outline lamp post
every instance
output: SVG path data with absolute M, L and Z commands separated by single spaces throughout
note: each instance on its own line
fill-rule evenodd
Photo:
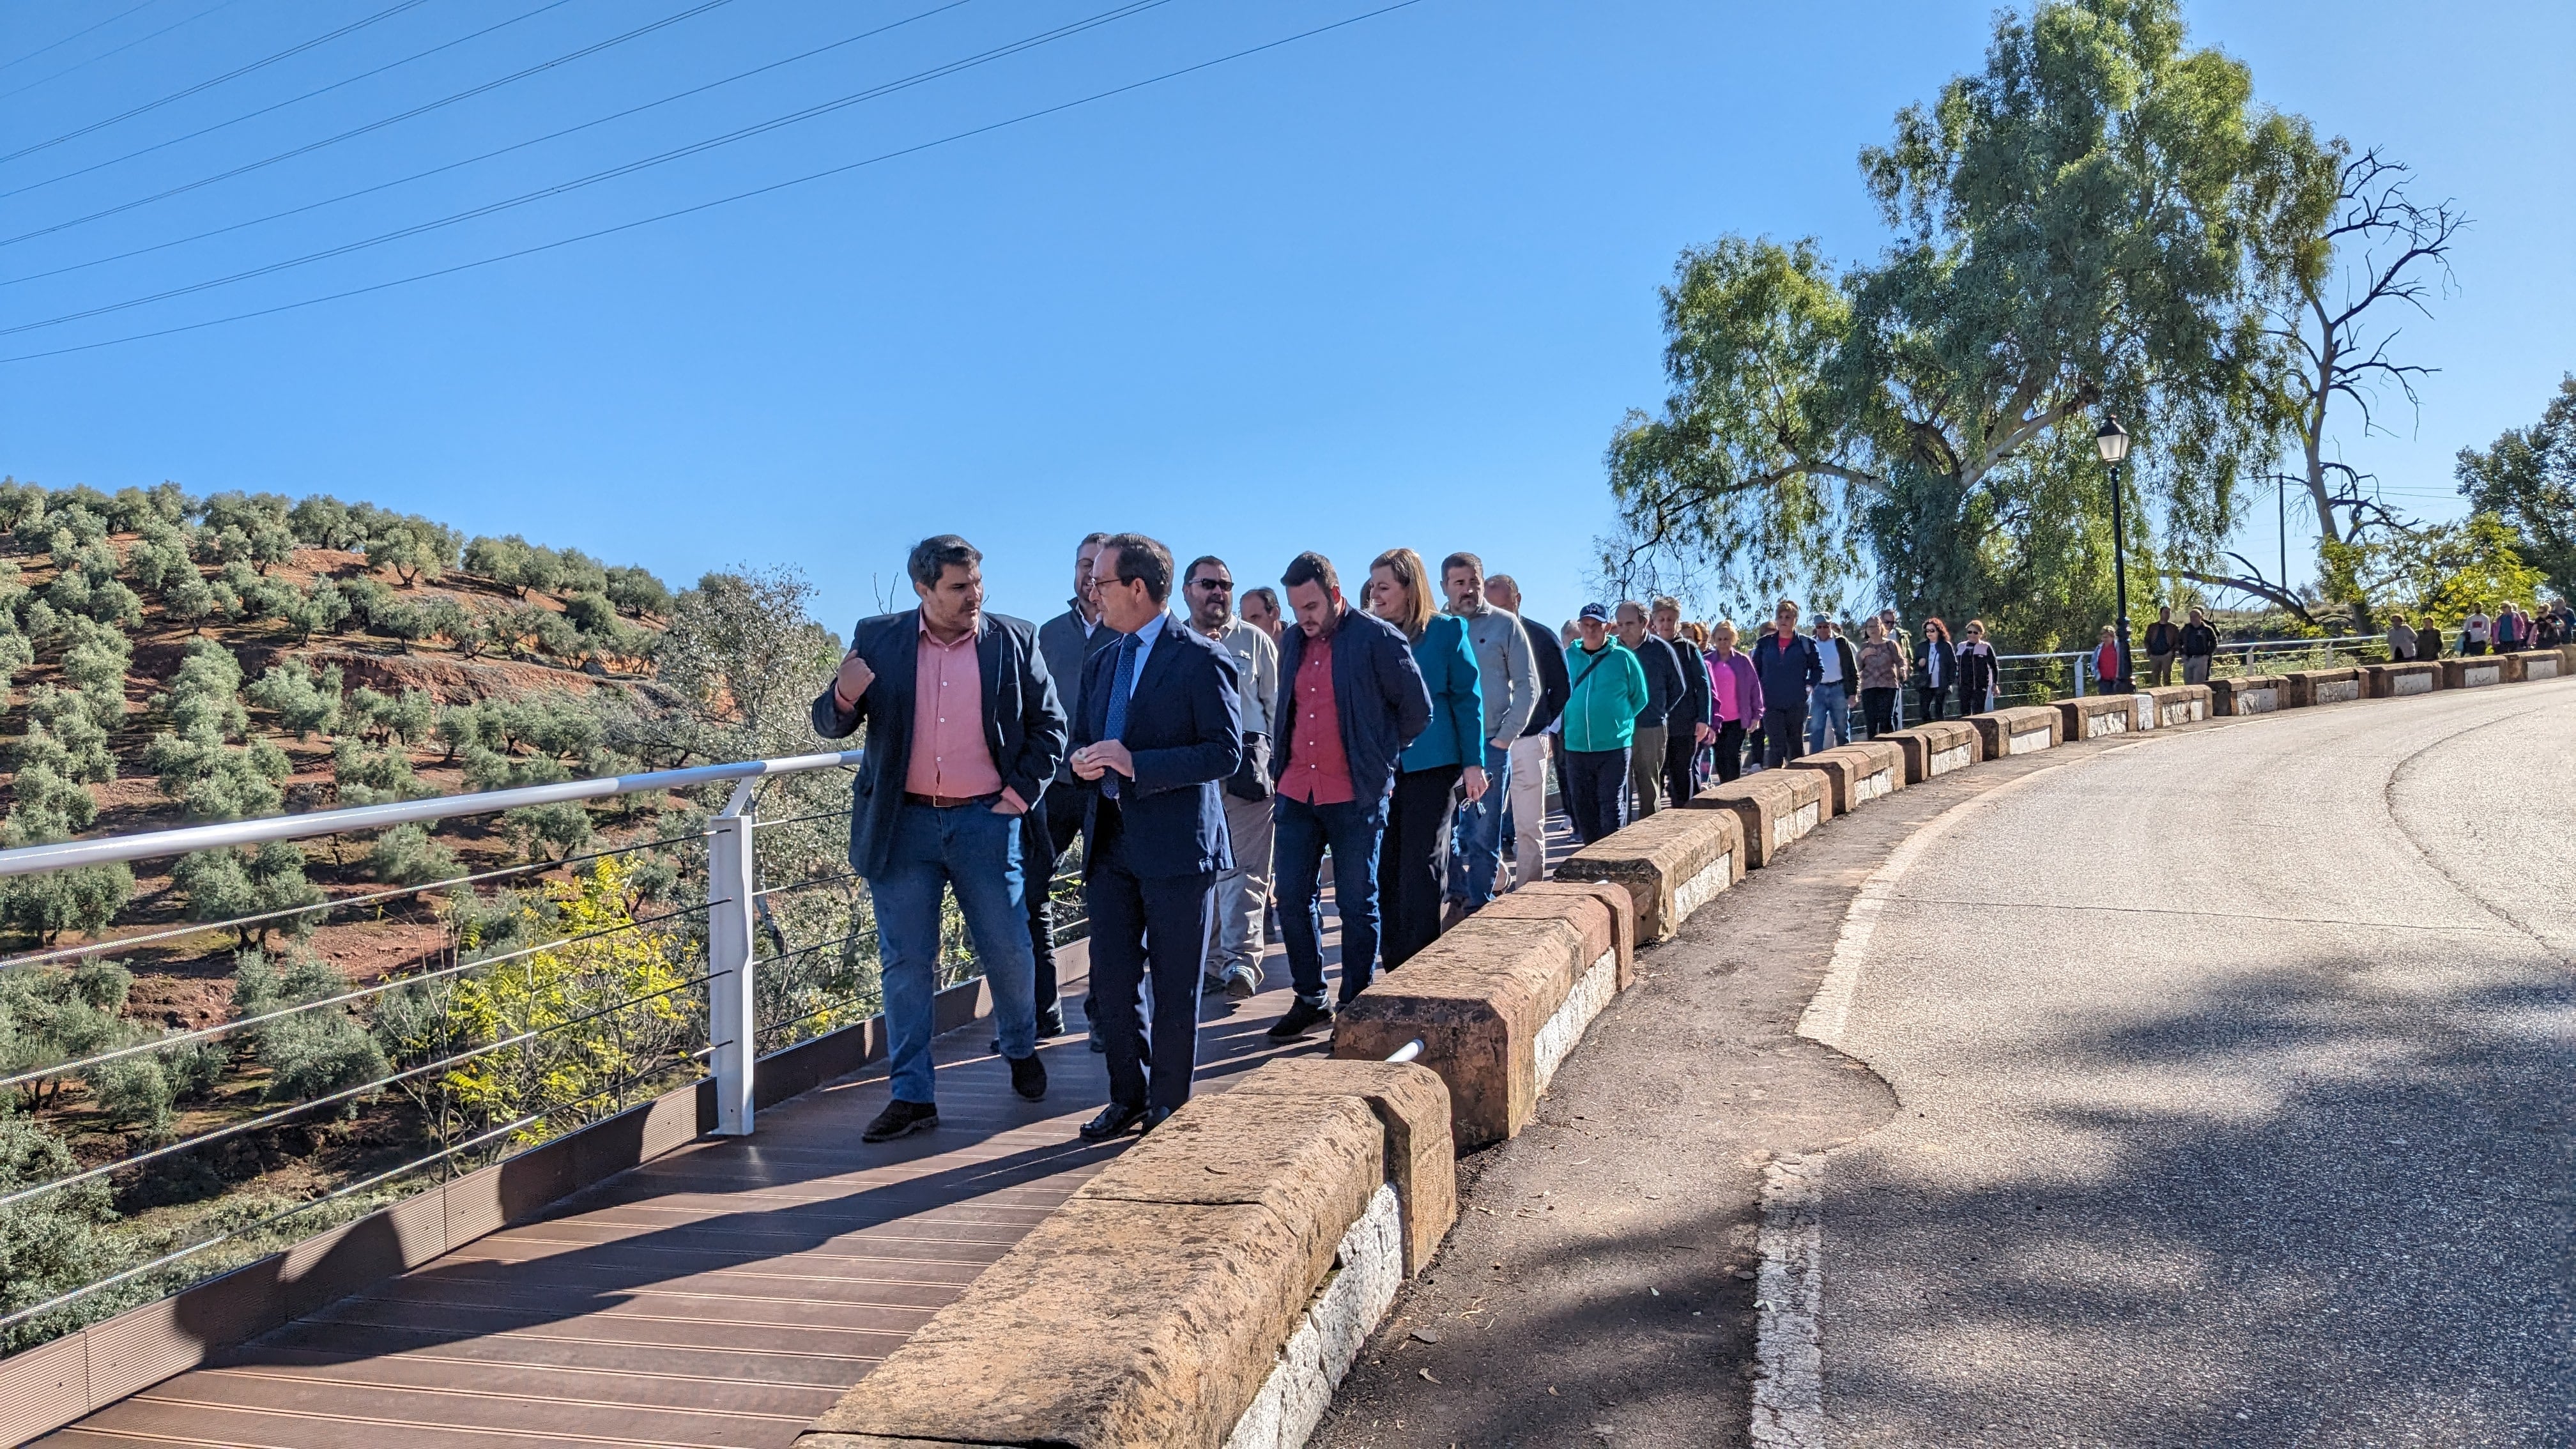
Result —
M 2111 685 L 2111 692 L 2126 693 L 2132 688 L 2131 624 L 2126 590 L 2125 565 L 2124 508 L 2119 471 L 2129 449 L 2129 435 L 2120 427 L 2115 414 L 2107 414 L 2096 435 L 2097 450 L 2109 469 L 2114 537 L 2118 678 Z

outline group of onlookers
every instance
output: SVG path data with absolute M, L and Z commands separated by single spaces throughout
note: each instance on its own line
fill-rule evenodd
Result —
M 2480 602 L 2463 619 L 2456 636 L 2457 654 L 2464 657 L 2558 648 L 2576 641 L 2576 612 L 2565 599 L 2551 601 L 2536 618 L 2515 601 L 2500 604 L 2495 615 L 2489 616 Z M 2439 628 L 2428 618 L 2419 625 L 2411 624 L 2403 613 L 2391 613 L 2386 636 L 2392 661 L 2427 661 L 2442 658 L 2445 641 Z
M 1732 622 L 1686 623 L 1674 599 L 1585 605 L 1560 634 L 1521 616 L 1518 588 L 1469 552 L 1448 554 L 1436 575 L 1407 547 L 1377 555 L 1353 602 L 1329 559 L 1301 552 L 1272 587 L 1240 590 L 1225 560 L 1204 555 L 1177 571 L 1165 546 L 1140 534 L 1093 534 L 1081 541 L 1067 610 L 1039 626 L 984 613 L 980 553 L 952 534 L 922 541 L 907 562 L 919 607 L 863 621 L 812 719 L 827 738 L 869 731 L 853 794 L 850 856 L 876 911 L 894 1099 L 864 1134 L 878 1142 L 937 1125 L 930 1046 L 945 894 L 952 892 L 994 999 L 995 1046 L 1021 1096 L 1045 1096 L 1037 1043 L 1065 1031 L 1048 882 L 1077 835 L 1083 837 L 1092 1049 L 1106 1054 L 1112 1100 L 1081 1132 L 1092 1141 L 1155 1125 L 1188 1098 L 1201 993 L 1256 994 L 1269 941 L 1284 945 L 1294 998 L 1268 1034 L 1290 1041 L 1329 1021 L 1321 904 L 1329 855 L 1343 1004 L 1504 890 L 1544 878 L 1549 756 L 1575 836 L 1590 843 L 1701 788 L 1853 739 L 1903 727 L 1910 683 L 1919 720 L 1994 708 L 2001 662 L 1981 623 L 1927 619 L 1910 639 L 1891 608 L 1862 620 L 1857 640 L 1821 613 L 1802 634 L 1798 604 L 1785 598 L 1749 645 Z M 2153 682 L 2206 680 L 2218 638 L 2200 609 L 2178 626 L 2165 608 L 2145 636 Z M 2540 647 L 2569 638 L 2566 604 L 2533 618 L 2515 605 L 2468 617 L 2461 652 Z M 2396 658 L 2438 656 L 2439 630 L 2390 625 Z M 2125 673 L 2110 630 L 2092 666 L 2106 681 Z

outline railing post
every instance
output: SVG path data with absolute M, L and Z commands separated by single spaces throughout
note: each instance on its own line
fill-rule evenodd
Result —
M 709 843 L 709 1031 L 712 1044 L 711 1068 L 716 1090 L 716 1136 L 751 1135 L 754 1126 L 753 1075 L 755 1025 L 753 982 L 754 901 L 753 814 L 745 790 L 738 790 L 732 805 L 712 822 Z

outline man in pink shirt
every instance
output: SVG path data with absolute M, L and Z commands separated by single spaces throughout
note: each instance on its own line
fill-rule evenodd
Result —
M 944 534 L 916 545 L 907 564 L 920 607 L 860 621 L 835 679 L 813 703 L 813 727 L 826 738 L 845 738 L 868 724 L 867 746 L 853 789 L 850 860 L 870 890 L 875 913 L 891 1061 L 892 1102 L 862 1133 L 869 1143 L 888 1140 L 937 1126 L 931 1054 L 944 892 L 953 890 L 994 1002 L 1000 1045 L 1018 1094 L 1033 1101 L 1044 1096 L 1047 1076 L 1037 1056 L 1033 956 L 1027 924 L 1026 891 L 1045 887 L 1029 880 L 1018 817 L 1040 799 L 1065 750 L 1067 724 L 1030 623 L 984 612 L 979 553 L 962 538 Z

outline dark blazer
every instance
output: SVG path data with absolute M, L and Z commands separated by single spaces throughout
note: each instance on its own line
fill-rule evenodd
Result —
M 1672 729 L 1679 731 L 1713 723 L 1710 681 L 1702 653 L 1686 638 L 1665 642 L 1676 656 L 1683 682 L 1683 692 L 1669 720 Z
M 1079 697 L 1087 656 L 1104 645 L 1115 643 L 1120 636 L 1104 626 L 1086 631 L 1070 599 L 1067 611 L 1040 624 L 1037 633 L 1038 646 L 1051 678 L 1056 682 L 1060 704 L 1067 721 L 1080 717 L 1081 701 Z M 1079 782 L 1060 758 L 1054 782 L 1058 788 L 1074 787 L 1089 788 L 1088 782 Z
M 1794 634 L 1791 645 L 1783 646 L 1775 629 L 1763 629 L 1750 654 L 1769 709 L 1803 709 L 1809 688 L 1821 680 L 1821 663 L 1812 638 Z
M 1642 635 L 1632 651 L 1637 657 L 1648 684 L 1648 700 L 1635 719 L 1637 729 L 1664 728 L 1681 704 L 1686 685 L 1677 652 L 1667 642 L 1650 633 Z
M 1535 620 L 1523 616 L 1522 626 L 1531 646 L 1541 685 L 1540 703 L 1529 724 L 1521 734 L 1525 738 L 1541 734 L 1563 714 L 1570 692 L 1570 680 L 1563 646 L 1554 632 Z
M 1135 778 L 1120 777 L 1118 804 L 1109 807 L 1094 793 L 1085 819 L 1086 875 L 1097 857 L 1096 834 L 1102 809 L 1120 809 L 1127 867 L 1140 877 L 1187 876 L 1233 868 L 1220 784 L 1235 773 L 1241 757 L 1236 667 L 1223 648 L 1167 614 L 1132 687 L 1119 739 L 1133 755 Z M 1070 738 L 1074 750 L 1106 738 L 1106 716 L 1120 651 L 1114 633 L 1112 645 L 1095 650 L 1086 661 L 1081 709 Z
M 1392 625 L 1345 604 L 1332 634 L 1331 667 L 1341 737 L 1357 802 L 1374 801 L 1391 791 L 1399 757 L 1405 747 L 1428 726 L 1432 710 L 1430 694 L 1408 641 Z M 1292 727 L 1296 710 L 1295 678 L 1308 640 L 1302 627 L 1285 630 L 1280 645 L 1280 685 L 1276 702 L 1271 773 L 1274 783 L 1284 779 L 1293 753 Z
M 854 870 L 867 877 L 885 869 L 908 770 L 920 626 L 918 609 L 861 620 L 852 629 L 852 646 L 876 674 L 854 711 L 843 714 L 829 683 L 813 703 L 812 726 L 824 738 L 845 738 L 869 722 L 864 754 L 854 782 L 849 856 Z M 1003 783 L 1029 805 L 1036 805 L 1065 750 L 1066 719 L 1029 622 L 988 613 L 982 615 L 976 647 L 981 671 L 985 739 Z

